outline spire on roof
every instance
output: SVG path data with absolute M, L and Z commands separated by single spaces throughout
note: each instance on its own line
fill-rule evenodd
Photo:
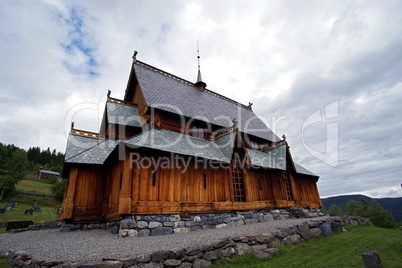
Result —
M 200 62 L 199 47 L 198 40 L 197 42 L 197 52 L 198 66 L 198 70 L 197 83 L 196 81 L 195 86 L 201 90 L 205 90 L 205 89 L 207 85 L 206 83 L 202 81 L 201 73 L 200 68 Z

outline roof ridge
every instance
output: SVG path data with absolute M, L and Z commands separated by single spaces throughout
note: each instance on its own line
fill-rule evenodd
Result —
M 189 85 L 191 86 L 195 86 L 195 83 L 189 81 L 177 76 L 172 74 L 153 66 L 138 60 L 137 60 L 133 63 L 136 63 L 147 68 L 149 68 L 162 74 L 172 78 Z M 211 90 L 210 90 L 206 88 L 205 89 L 204 91 L 216 96 L 227 101 L 232 103 L 249 110 L 252 111 L 251 107 L 245 105 L 241 103 L 227 97 Z

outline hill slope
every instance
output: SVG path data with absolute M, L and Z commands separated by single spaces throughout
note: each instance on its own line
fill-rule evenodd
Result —
M 347 195 L 343 196 L 338 196 L 326 198 L 321 199 L 325 209 L 328 210 L 332 204 L 339 206 L 344 211 L 349 200 L 354 200 L 359 201 L 361 197 L 362 197 L 370 201 L 373 200 L 377 201 L 380 205 L 382 207 L 387 210 L 393 214 L 395 220 L 402 223 L 402 198 L 372 198 L 362 195 Z

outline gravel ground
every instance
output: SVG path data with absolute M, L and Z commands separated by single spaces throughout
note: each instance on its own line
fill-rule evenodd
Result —
M 327 217 L 319 217 L 311 219 L 299 219 L 279 220 L 225 228 L 195 231 L 187 233 L 171 235 L 146 237 L 130 237 L 122 238 L 105 230 L 97 230 L 66 232 L 61 233 L 59 229 L 32 231 L 28 231 L 14 234 L 8 233 L 0 235 L 0 250 L 6 251 L 7 250 L 22 251 L 32 254 L 36 258 L 51 261 L 76 261 L 80 262 L 89 261 L 99 261 L 103 258 L 108 258 L 113 259 L 133 257 L 140 254 L 151 253 L 157 250 L 177 248 L 198 244 L 204 244 L 228 237 L 233 237 L 239 235 L 248 235 L 268 233 L 276 229 L 290 226 L 311 220 L 324 219 Z

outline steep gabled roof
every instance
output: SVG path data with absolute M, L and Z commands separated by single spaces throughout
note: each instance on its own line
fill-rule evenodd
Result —
M 136 77 L 141 88 L 146 102 L 148 106 L 192 118 L 197 118 L 225 128 L 231 127 L 233 118 L 237 120 L 240 131 L 263 139 L 275 142 L 280 141 L 280 138 L 275 135 L 256 115 L 253 111 L 245 106 L 209 90 L 201 90 L 195 87 L 193 83 L 184 80 L 152 67 L 138 61 L 134 61 L 133 66 Z

